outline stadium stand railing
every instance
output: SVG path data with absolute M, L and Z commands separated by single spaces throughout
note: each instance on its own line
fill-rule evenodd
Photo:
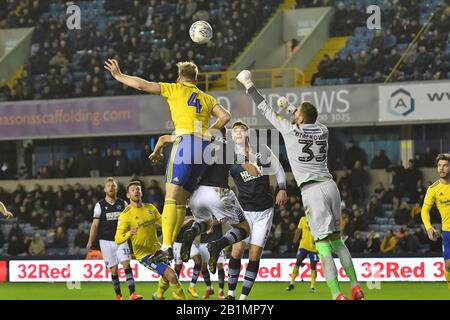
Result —
M 304 86 L 305 82 L 305 74 L 296 68 L 272 68 L 270 69 L 253 69 L 251 70 L 254 83 L 257 87 L 264 88 L 295 87 Z M 204 87 L 206 91 L 215 91 L 230 90 L 238 88 L 235 78 L 239 71 L 233 70 L 225 70 L 227 71 L 211 72 L 200 72 L 198 84 Z M 204 66 L 201 70 L 205 70 Z

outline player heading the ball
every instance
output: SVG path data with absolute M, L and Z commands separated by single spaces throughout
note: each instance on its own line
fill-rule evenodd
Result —
M 173 145 L 168 162 L 166 174 L 166 190 L 165 201 L 162 216 L 162 227 L 163 237 L 162 252 L 168 260 L 173 260 L 173 253 L 172 246 L 184 221 L 187 199 L 197 186 L 197 181 L 203 174 L 206 168 L 206 164 L 202 154 L 209 142 L 210 130 L 218 130 L 224 127 L 229 121 L 231 117 L 229 112 L 220 105 L 215 98 L 197 88 L 198 67 L 192 62 L 177 62 L 178 76 L 176 83 L 150 82 L 140 78 L 123 74 L 120 70 L 118 62 L 112 58 L 105 62 L 105 67 L 115 79 L 131 87 L 164 97 L 168 103 L 175 128 L 176 139 Z M 216 120 L 209 129 L 208 125 L 211 118 L 215 116 Z

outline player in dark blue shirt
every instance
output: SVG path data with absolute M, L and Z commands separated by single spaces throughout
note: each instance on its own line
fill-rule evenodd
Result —
M 238 189 L 239 194 L 238 198 L 246 217 L 252 228 L 250 236 L 243 241 L 233 245 L 232 252 L 232 256 L 229 263 L 228 294 L 228 299 L 235 299 L 235 292 L 240 271 L 241 263 L 241 259 L 247 244 L 249 244 L 249 262 L 245 274 L 244 283 L 240 298 L 241 300 L 245 300 L 250 292 L 258 273 L 261 255 L 270 232 L 274 213 L 275 202 L 279 205 L 284 205 L 287 199 L 285 173 L 278 159 L 273 153 L 267 145 L 252 146 L 249 142 L 249 128 L 244 122 L 238 121 L 233 124 L 232 129 L 232 137 L 236 150 L 236 154 L 248 153 L 255 155 L 256 161 L 260 174 L 257 176 L 250 175 L 245 169 L 238 165 L 232 165 L 230 172 L 232 177 Z M 276 175 L 279 190 L 275 200 L 274 198 L 269 176 L 274 174 Z

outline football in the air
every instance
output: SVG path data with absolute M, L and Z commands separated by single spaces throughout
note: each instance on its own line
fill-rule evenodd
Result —
M 208 22 L 201 20 L 193 23 L 190 28 L 189 33 L 192 40 L 196 43 L 200 44 L 204 44 L 208 42 L 212 39 L 213 35 L 213 30 L 211 26 Z

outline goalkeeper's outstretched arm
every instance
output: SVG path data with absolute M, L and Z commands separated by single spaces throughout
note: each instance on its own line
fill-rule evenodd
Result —
M 239 82 L 243 84 L 246 89 L 248 94 L 251 96 L 257 107 L 273 126 L 283 134 L 291 131 L 292 125 L 288 120 L 279 118 L 271 106 L 269 106 L 263 96 L 262 96 L 254 85 L 251 79 L 251 73 L 247 70 L 242 70 L 236 78 Z

